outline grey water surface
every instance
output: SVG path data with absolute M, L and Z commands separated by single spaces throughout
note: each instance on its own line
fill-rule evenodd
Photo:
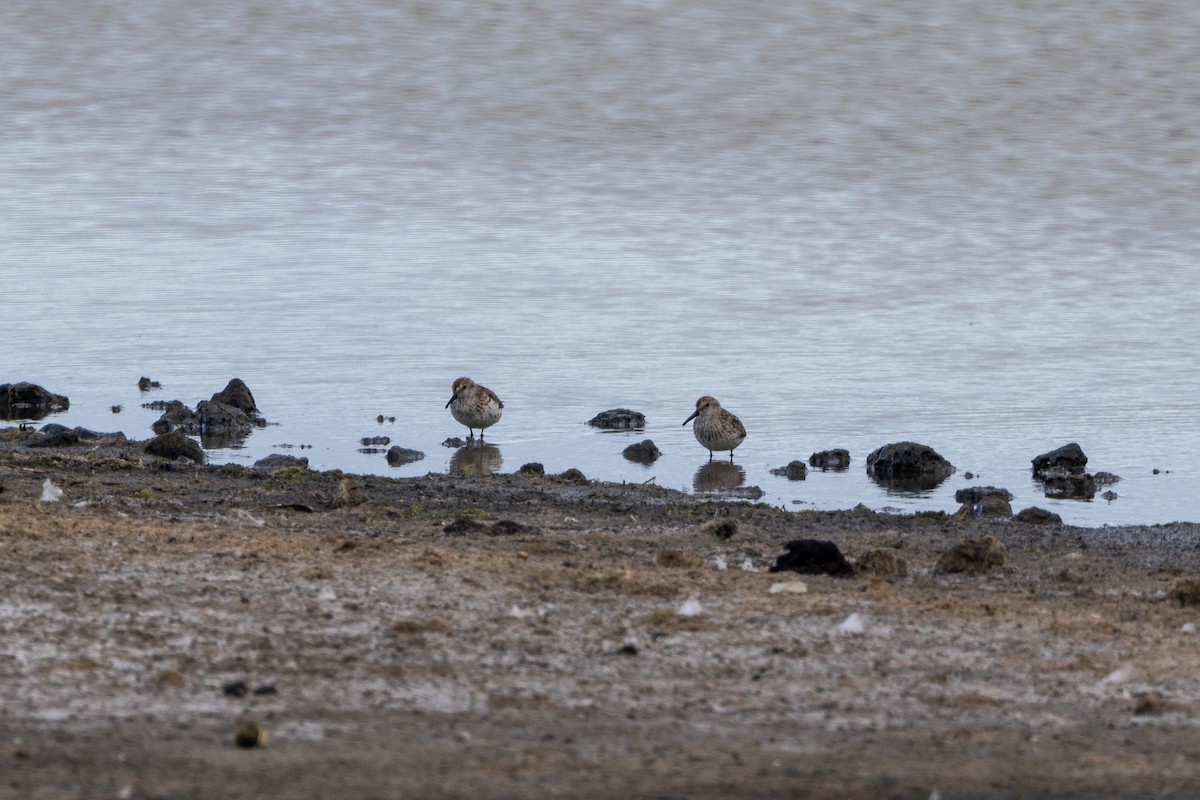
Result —
M 407 476 L 450 470 L 455 453 L 440 442 L 465 433 L 443 407 L 461 374 L 495 390 L 506 403 L 504 419 L 488 432 L 493 467 L 507 473 L 536 460 L 552 472 L 576 466 L 593 478 L 693 489 L 709 457 L 681 424 L 706 393 L 740 416 L 750 433 L 735 455 L 738 479 L 788 508 L 954 509 L 953 491 L 972 485 L 1000 485 L 1015 493 L 1014 509 L 1037 504 L 1083 525 L 1200 520 L 1197 358 L 1200 244 L 1200 6 L 1186 1 L 1001 4 L 980 2 L 804 3 L 540 0 L 525 2 L 37 2 L 13 0 L 0 6 L 0 382 L 29 380 L 72 398 L 71 410 L 51 420 L 149 437 L 148 399 L 205 400 L 234 376 L 246 380 L 271 425 L 212 460 L 248 463 L 273 451 L 308 456 L 314 467 Z M 1029 476 L 1030 458 L 1072 440 L 1081 443 L 1093 468 L 1121 475 L 1114 502 L 1047 501 Z M 865 477 L 866 454 L 901 439 L 930 444 L 959 469 L 942 487 L 920 494 L 890 493 Z M 769 470 L 834 446 L 852 452 L 851 470 L 790 482 Z M 645 432 L 605 434 L 583 424 L 596 412 L 619 405 L 646 413 Z M 382 435 L 428 457 L 393 470 L 379 454 L 359 454 L 360 437 Z M 623 447 L 651 437 L 664 455 L 649 468 L 623 460 Z M 135 389 L 142 374 L 165 384 L 146 396 Z

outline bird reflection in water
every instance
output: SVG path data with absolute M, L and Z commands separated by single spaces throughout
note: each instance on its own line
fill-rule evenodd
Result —
M 695 474 L 693 484 L 696 492 L 707 492 L 738 488 L 745 482 L 746 474 L 742 466 L 732 462 L 720 460 L 714 460 L 702 465 Z
M 497 446 L 485 443 L 481 440 L 472 439 L 457 450 L 451 458 L 449 470 L 451 475 L 462 477 L 486 476 L 491 475 L 499 471 L 502 465 L 502 458 L 500 450 Z

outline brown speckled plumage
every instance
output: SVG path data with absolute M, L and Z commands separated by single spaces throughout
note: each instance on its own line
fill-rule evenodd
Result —
M 470 378 L 462 377 L 454 381 L 452 388 L 452 397 L 446 404 L 455 420 L 469 428 L 470 436 L 474 437 L 474 429 L 480 429 L 480 439 L 483 439 L 483 430 L 499 421 L 502 415 L 503 403 L 494 392 L 487 388 L 476 384 Z
M 737 416 L 722 408 L 719 402 L 711 396 L 702 396 L 697 400 L 695 412 L 684 421 L 684 425 L 694 419 L 693 432 L 698 442 L 710 451 L 710 461 L 714 451 L 730 450 L 731 461 L 733 456 L 732 451 L 746 438 L 746 429 Z

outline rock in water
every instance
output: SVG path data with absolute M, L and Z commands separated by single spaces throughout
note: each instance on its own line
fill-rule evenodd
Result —
M 867 457 L 866 468 L 869 475 L 878 482 L 901 491 L 922 491 L 935 488 L 956 470 L 951 463 L 927 445 L 911 442 L 900 442 L 886 445 L 875 450 Z
M 67 397 L 49 392 L 42 387 L 28 382 L 20 382 L 13 384 L 0 384 L 0 419 L 8 420 L 27 419 L 41 419 L 49 414 L 67 410 L 70 402 Z
M 386 457 L 387 461 L 390 466 L 397 466 L 418 461 L 426 457 L 423 452 L 396 446 L 392 446 L 387 452 Z
M 1037 456 L 1031 460 L 1034 475 L 1039 478 L 1044 474 L 1056 469 L 1062 469 L 1071 474 L 1079 474 L 1085 471 L 1088 459 L 1078 443 L 1070 443 L 1056 449 Z
M 617 408 L 604 411 L 596 415 L 587 423 L 591 426 L 606 429 L 616 430 L 633 429 L 642 429 L 646 426 L 645 414 L 623 408 Z
M 840 471 L 848 468 L 851 460 L 848 450 L 844 449 L 833 449 L 810 454 L 809 465 L 818 469 L 832 471 Z
M 630 445 L 623 450 L 623 456 L 628 460 L 636 463 L 647 464 L 651 464 L 659 458 L 661 453 L 652 440 L 647 439 L 642 442 Z
M 258 411 L 253 396 L 248 387 L 241 379 L 235 378 L 230 380 L 225 388 L 212 396 L 211 402 L 218 403 L 240 409 L 248 416 L 253 418 L 258 416 Z
M 777 468 L 770 470 L 772 475 L 784 476 L 793 481 L 805 480 L 807 476 L 807 467 L 804 462 L 797 460 L 793 460 L 785 467 Z

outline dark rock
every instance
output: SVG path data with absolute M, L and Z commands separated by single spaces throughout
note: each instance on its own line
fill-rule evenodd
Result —
M 1006 545 L 994 537 L 985 536 L 977 540 L 969 540 L 942 553 L 935 565 L 934 572 L 939 574 L 956 573 L 966 573 L 977 574 L 1008 567 L 1009 561 Z
M 386 421 L 393 423 L 397 420 L 395 416 L 385 416 L 381 414 L 376 417 L 377 423 L 382 424 Z
M 57 447 L 74 445 L 79 443 L 81 438 L 78 428 L 70 429 L 58 424 L 51 424 L 42 427 L 39 438 L 28 443 L 28 447 Z
M 1120 496 L 1114 491 L 1109 490 L 1104 492 L 1101 496 L 1105 500 L 1110 503 Z
M 173 400 L 165 403 L 159 402 L 144 405 L 163 412 L 159 419 L 152 427 L 157 432 L 167 432 L 175 428 L 194 423 L 194 411 L 179 400 Z
M 209 401 L 200 401 L 193 412 L 180 401 L 174 400 L 163 406 L 146 403 L 146 407 L 163 408 L 164 413 L 151 427 L 157 434 L 173 429 L 202 437 L 206 446 L 221 447 L 234 444 L 251 433 L 254 428 L 266 426 L 266 420 L 259 415 L 252 396 L 244 383 L 238 379 L 232 379 L 223 391 L 216 393 Z
M 1089 473 L 1052 474 L 1048 471 L 1043 479 L 1043 485 L 1045 496 L 1051 498 L 1056 498 L 1090 500 L 1094 497 L 1096 487 L 1094 479 Z
M 271 454 L 255 462 L 251 467 L 259 470 L 270 471 L 290 467 L 299 467 L 308 468 L 309 460 L 307 457 L 299 457 L 283 454 Z
M 115 405 L 111 407 L 112 414 L 120 414 L 123 409 L 121 405 Z
M 426 455 L 422 452 L 397 446 L 393 446 L 387 452 L 386 457 L 387 461 L 390 466 L 396 466 L 415 462 L 423 459 Z
M 645 414 L 622 408 L 606 410 L 598 414 L 587 423 L 591 426 L 611 430 L 641 429 L 645 427 Z
M 935 488 L 955 471 L 953 465 L 928 446 L 912 442 L 900 442 L 886 445 L 875 450 L 866 459 L 866 470 L 871 477 L 886 488 L 902 491 L 924 491 Z
M 254 399 L 247 385 L 241 379 L 235 378 L 230 380 L 225 388 L 212 396 L 210 402 L 234 407 L 245 413 L 248 417 L 255 418 L 259 415 Z
M 467 442 L 459 437 L 451 437 L 443 441 L 442 446 L 450 448 L 462 448 Z
M 825 574 L 841 577 L 854 575 L 854 568 L 845 558 L 837 546 L 832 541 L 808 539 L 789 541 L 785 546 L 788 552 L 777 557 L 776 563 L 769 569 L 770 572 L 793 571 L 804 574 Z
M 248 686 L 242 681 L 228 683 L 223 685 L 222 689 L 224 695 L 228 697 L 241 698 L 246 696 L 249 692 Z
M 578 484 L 587 484 L 588 480 L 583 472 L 575 468 L 570 468 L 555 476 L 555 479 L 562 482 Z
M 39 438 L 28 443 L 27 447 L 57 447 L 68 446 L 101 439 L 115 439 L 123 441 L 127 438 L 122 432 L 106 433 L 97 432 L 81 427 L 69 428 L 59 424 L 52 423 L 42 427 Z
M 630 445 L 623 450 L 623 456 L 628 460 L 636 463 L 647 464 L 651 464 L 660 457 L 661 453 L 652 440 L 647 439 L 642 442 Z
M 1009 501 L 997 495 L 983 497 L 978 503 L 963 503 L 955 515 L 962 518 L 992 517 L 1010 518 L 1013 514 L 1011 505 Z
M 28 382 L 21 382 L 13 384 L 0 384 L 0 420 L 34 420 L 43 418 L 49 414 L 64 411 L 69 408 L 69 401 L 67 397 L 49 392 L 42 387 Z
M 1074 474 L 1084 473 L 1088 459 L 1078 443 L 1070 443 L 1054 450 L 1039 455 L 1031 460 L 1034 477 L 1039 477 L 1044 473 L 1057 468 L 1064 469 L 1067 473 Z
M 809 465 L 815 468 L 827 471 L 842 471 L 849 467 L 851 460 L 849 452 L 844 449 L 833 449 L 810 454 Z
M 203 464 L 206 459 L 204 451 L 196 441 L 178 431 L 174 431 L 169 433 L 157 436 L 146 443 L 144 447 L 144 452 L 164 458 L 173 460 L 182 457 L 190 458 L 195 464 Z
M 957 514 L 962 517 L 978 517 L 982 516 L 1005 517 L 1011 517 L 1013 512 L 1009 501 L 1014 497 L 1007 489 L 988 486 L 986 487 L 971 487 L 957 491 L 954 499 L 962 505 Z
M 138 387 L 141 392 L 146 392 L 152 389 L 162 388 L 160 382 L 151 379 L 143 376 L 138 380 Z
M 903 577 L 907 575 L 907 563 L 905 559 L 899 557 L 894 549 L 884 548 L 876 548 L 866 552 L 856 560 L 855 565 L 857 571 L 885 578 Z
M 531 476 L 543 476 L 545 473 L 544 467 L 541 463 L 531 462 L 521 466 L 517 472 L 518 475 Z
M 258 685 L 253 691 L 253 694 L 257 696 L 264 696 L 277 695 L 278 693 L 277 687 L 273 684 Z
M 955 496 L 955 502 L 977 504 L 987 497 L 999 497 L 1004 500 L 1009 501 L 1013 500 L 1013 496 L 1007 489 L 988 486 L 986 487 L 970 487 L 956 491 Z
M 390 438 L 386 436 L 376 436 L 372 437 L 365 437 L 361 439 L 361 444 L 365 447 L 382 446 L 386 446 L 390 444 Z
M 1112 473 L 1101 471 L 1093 474 L 1093 479 L 1097 488 L 1113 485 L 1121 481 L 1120 477 Z
M 240 407 L 213 400 L 198 402 L 192 420 L 182 426 L 186 429 L 191 428 L 190 432 L 212 435 L 243 436 L 248 435 L 255 426 L 265 425 L 265 421 L 257 417 L 253 417 Z
M 1044 509 L 1036 507 L 1029 507 L 1021 511 L 1015 515 L 1014 520 L 1021 523 L 1043 525 L 1056 525 L 1060 526 L 1064 523 L 1059 515 Z
M 807 475 L 807 467 L 804 462 L 797 460 L 793 460 L 785 467 L 777 468 L 770 470 L 771 474 L 781 476 L 785 476 L 790 480 L 794 481 L 805 480 Z

